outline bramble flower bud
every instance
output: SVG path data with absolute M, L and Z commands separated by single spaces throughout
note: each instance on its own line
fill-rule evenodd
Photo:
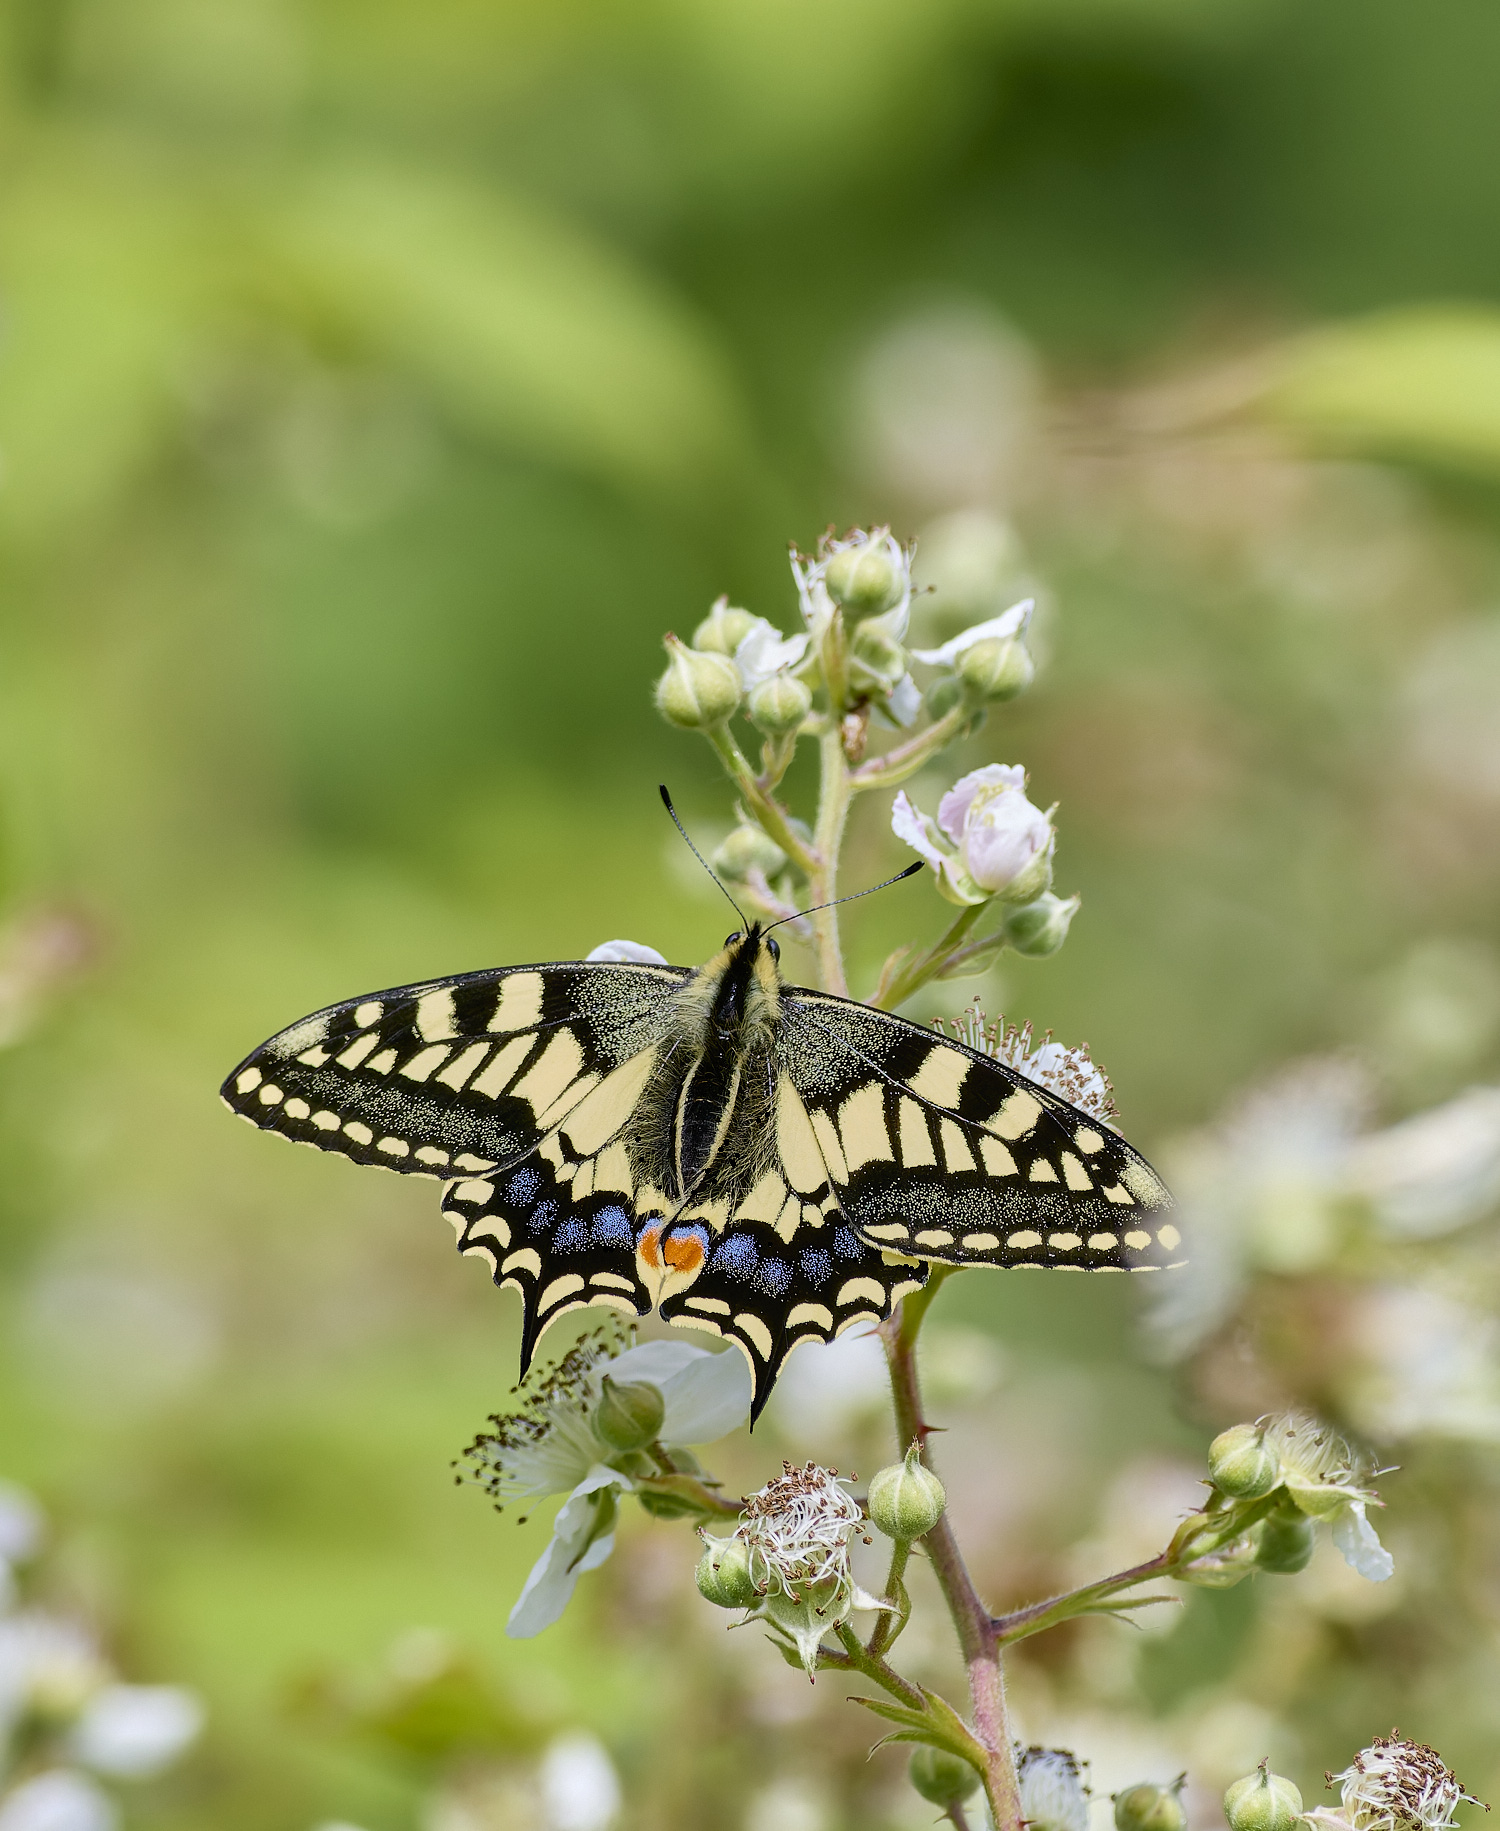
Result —
M 856 628 L 851 644 L 851 654 L 856 665 L 882 684 L 892 684 L 902 678 L 908 667 L 907 652 L 900 642 L 883 624 L 871 621 Z
M 1013 638 L 985 640 L 975 643 L 962 653 L 958 666 L 958 678 L 967 697 L 978 703 L 1008 700 L 1023 691 L 1035 677 L 1035 666 L 1023 643 Z
M 622 1453 L 642 1448 L 656 1439 L 665 1415 L 665 1402 L 659 1389 L 648 1382 L 616 1382 L 606 1374 L 602 1381 L 601 1397 L 594 1418 L 595 1431 L 609 1447 Z
M 1147 1783 L 1138 1784 L 1113 1796 L 1115 1831 L 1184 1831 L 1187 1817 L 1179 1796 L 1187 1778 L 1185 1774 L 1169 1787 Z
M 980 1782 L 980 1776 L 972 1765 L 961 1757 L 946 1750 L 925 1744 L 913 1751 L 908 1770 L 910 1783 L 922 1798 L 945 1809 L 961 1804 L 973 1794 Z
M 812 708 L 812 693 L 804 682 L 787 673 L 777 673 L 756 685 L 749 694 L 747 709 L 751 722 L 766 736 L 781 736 L 797 731 Z
M 1271 1492 L 1280 1479 L 1280 1463 L 1275 1451 L 1266 1441 L 1263 1428 L 1242 1423 L 1221 1433 L 1211 1443 L 1208 1453 L 1209 1477 L 1219 1491 L 1232 1499 L 1256 1500 Z
M 852 622 L 892 610 L 906 598 L 910 589 L 909 558 L 886 527 L 870 531 L 854 530 L 845 542 L 837 544 L 824 563 L 822 578 L 828 597 L 843 609 L 847 621 Z
M 731 606 L 726 596 L 721 596 L 714 602 L 709 614 L 695 629 L 691 645 L 697 650 L 717 653 L 733 657 L 739 645 L 761 620 L 745 609 Z
M 869 1518 L 884 1535 L 899 1542 L 908 1543 L 924 1536 L 938 1523 L 946 1504 L 945 1490 L 939 1478 L 921 1462 L 919 1445 L 914 1442 L 901 1463 L 881 1469 L 870 1481 L 867 1504 Z
M 1046 958 L 1058 952 L 1067 937 L 1072 920 L 1081 906 L 1081 897 L 1059 898 L 1050 892 L 1044 892 L 1038 899 L 1008 909 L 1001 925 L 1006 944 L 1023 957 Z
M 742 881 L 753 871 L 759 871 L 769 878 L 780 872 L 786 863 L 786 854 L 757 826 L 743 824 L 735 827 L 712 855 L 711 862 L 717 874 L 733 881 Z
M 658 709 L 668 721 L 683 729 L 704 729 L 727 722 L 739 706 L 741 689 L 740 675 L 732 659 L 718 653 L 694 650 L 670 634 L 665 640 L 671 662 L 657 683 L 655 696 Z
M 695 1576 L 698 1589 L 705 1599 L 716 1606 L 727 1609 L 752 1608 L 760 1600 L 750 1569 L 750 1554 L 747 1546 L 737 1538 L 717 1539 L 705 1535 L 705 1550 L 696 1567 Z
M 1267 1761 L 1262 1761 L 1257 1772 L 1231 1784 L 1224 1795 L 1224 1814 L 1232 1831 L 1294 1831 L 1303 1810 L 1302 1796 L 1294 1783 L 1282 1776 L 1270 1773 Z
M 1286 1507 L 1271 1514 L 1263 1523 L 1256 1555 L 1256 1564 L 1263 1570 L 1276 1574 L 1294 1574 L 1306 1568 L 1311 1559 L 1315 1545 L 1315 1526 L 1313 1520 L 1303 1515 L 1295 1507 Z

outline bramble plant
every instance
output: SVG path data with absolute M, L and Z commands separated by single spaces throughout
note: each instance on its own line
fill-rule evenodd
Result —
M 740 1353 L 713 1354 L 679 1341 L 632 1346 L 618 1325 L 588 1335 L 466 1452 L 473 1472 L 498 1501 L 566 1492 L 550 1542 L 511 1615 L 510 1634 L 533 1635 L 560 1615 L 580 1576 L 609 1556 L 622 1497 L 694 1526 L 703 1542 L 695 1580 L 706 1602 L 759 1621 L 790 1665 L 862 1679 L 872 1691 L 852 1699 L 891 1726 L 885 1740 L 912 1744 L 911 1785 L 959 1828 L 979 1788 L 997 1831 L 1086 1831 L 1089 1806 L 1083 1765 L 1072 1751 L 1020 1746 L 1007 1715 L 1002 1658 L 1007 1647 L 1084 1615 L 1118 1616 L 1174 1598 L 1149 1587 L 1161 1578 L 1211 1588 L 1306 1567 L 1321 1520 L 1350 1567 L 1377 1583 L 1393 1570 L 1367 1515 L 1378 1502 L 1371 1462 L 1327 1425 L 1296 1411 L 1225 1430 L 1209 1449 L 1206 1498 L 1153 1558 L 1008 1614 L 993 1615 L 971 1581 L 932 1461 L 916 1361 L 922 1323 L 954 1266 L 937 1264 L 881 1325 L 900 1460 L 873 1476 L 863 1497 L 831 1467 L 786 1464 L 753 1496 L 734 1502 L 690 1451 L 744 1422 L 751 1380 Z M 665 719 L 706 739 L 737 793 L 736 824 L 711 861 L 751 911 L 806 941 L 820 989 L 849 996 L 838 909 L 840 854 L 854 797 L 897 789 L 1032 682 L 1028 600 L 931 649 L 910 648 L 911 554 L 884 527 L 823 538 L 814 554 L 791 557 L 803 627 L 792 635 L 720 598 L 686 644 L 673 635 L 655 697 Z M 934 981 L 981 972 L 1005 949 L 1038 958 L 1061 948 L 1080 901 L 1053 894 L 1054 816 L 1030 801 L 1023 767 L 993 764 L 962 775 L 929 816 L 898 792 L 890 809 L 891 830 L 932 869 L 935 889 L 955 911 L 935 941 L 898 948 L 884 964 L 868 1003 L 889 1011 Z M 1464 1794 L 1432 1751 L 1396 1740 L 1363 1752 L 1348 1772 L 1341 1811 L 1310 1816 L 1357 1831 L 1438 1831 Z M 958 1037 L 1114 1127 L 1109 1082 L 1086 1054 L 988 1020 L 976 1005 L 954 1029 Z M 905 1574 L 914 1555 L 930 1561 L 968 1674 L 966 1708 L 901 1674 L 895 1652 L 913 1611 Z M 1288 1831 L 1303 1813 L 1296 1787 L 1263 1769 L 1231 1787 L 1225 1810 L 1234 1831 Z M 1183 1831 L 1179 1780 L 1142 1780 L 1113 1797 L 1117 1831 Z M 800 820 L 780 792 L 799 742 L 817 744 L 820 791 L 811 823 Z M 849 1547 L 880 1534 L 889 1562 L 880 1595 L 855 1582 Z M 591 958 L 660 960 L 639 942 L 612 941 Z M 735 729 L 743 718 L 760 738 L 757 767 Z

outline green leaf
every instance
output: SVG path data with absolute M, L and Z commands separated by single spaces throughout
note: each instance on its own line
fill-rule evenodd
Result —
M 687 307 L 617 252 L 541 205 L 489 183 L 378 160 L 345 159 L 310 174 L 267 219 L 268 232 L 293 273 L 347 334 L 423 377 L 461 423 L 635 488 L 673 488 L 733 467 L 743 449 L 743 415 L 718 353 Z

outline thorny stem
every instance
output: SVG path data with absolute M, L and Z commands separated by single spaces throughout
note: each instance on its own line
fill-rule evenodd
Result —
M 968 1673 L 975 1735 L 985 1751 L 983 1779 L 996 1831 L 1023 1831 L 1024 1823 L 1005 1701 L 999 1638 L 994 1620 L 974 1589 L 946 1513 L 923 1541 L 953 1621 Z M 953 1269 L 934 1264 L 924 1289 L 906 1298 L 880 1327 L 889 1367 L 898 1443 L 919 1442 L 924 1463 L 929 1460 L 915 1352 L 918 1333 L 933 1298 Z
M 817 864 L 808 878 L 812 903 L 831 905 L 837 894 L 837 864 L 850 802 L 850 778 L 840 728 L 836 722 L 820 737 L 821 785 L 815 839 Z M 829 906 L 811 915 L 816 941 L 822 990 L 848 997 L 848 987 L 843 964 L 837 908 Z

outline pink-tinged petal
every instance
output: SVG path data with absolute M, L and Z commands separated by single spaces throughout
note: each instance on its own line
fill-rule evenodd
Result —
M 1025 789 L 1026 773 L 1022 766 L 1008 766 L 995 764 L 983 767 L 964 776 L 943 797 L 939 806 L 938 821 L 943 830 L 956 842 L 961 840 L 971 807 L 976 797 L 987 790 Z

